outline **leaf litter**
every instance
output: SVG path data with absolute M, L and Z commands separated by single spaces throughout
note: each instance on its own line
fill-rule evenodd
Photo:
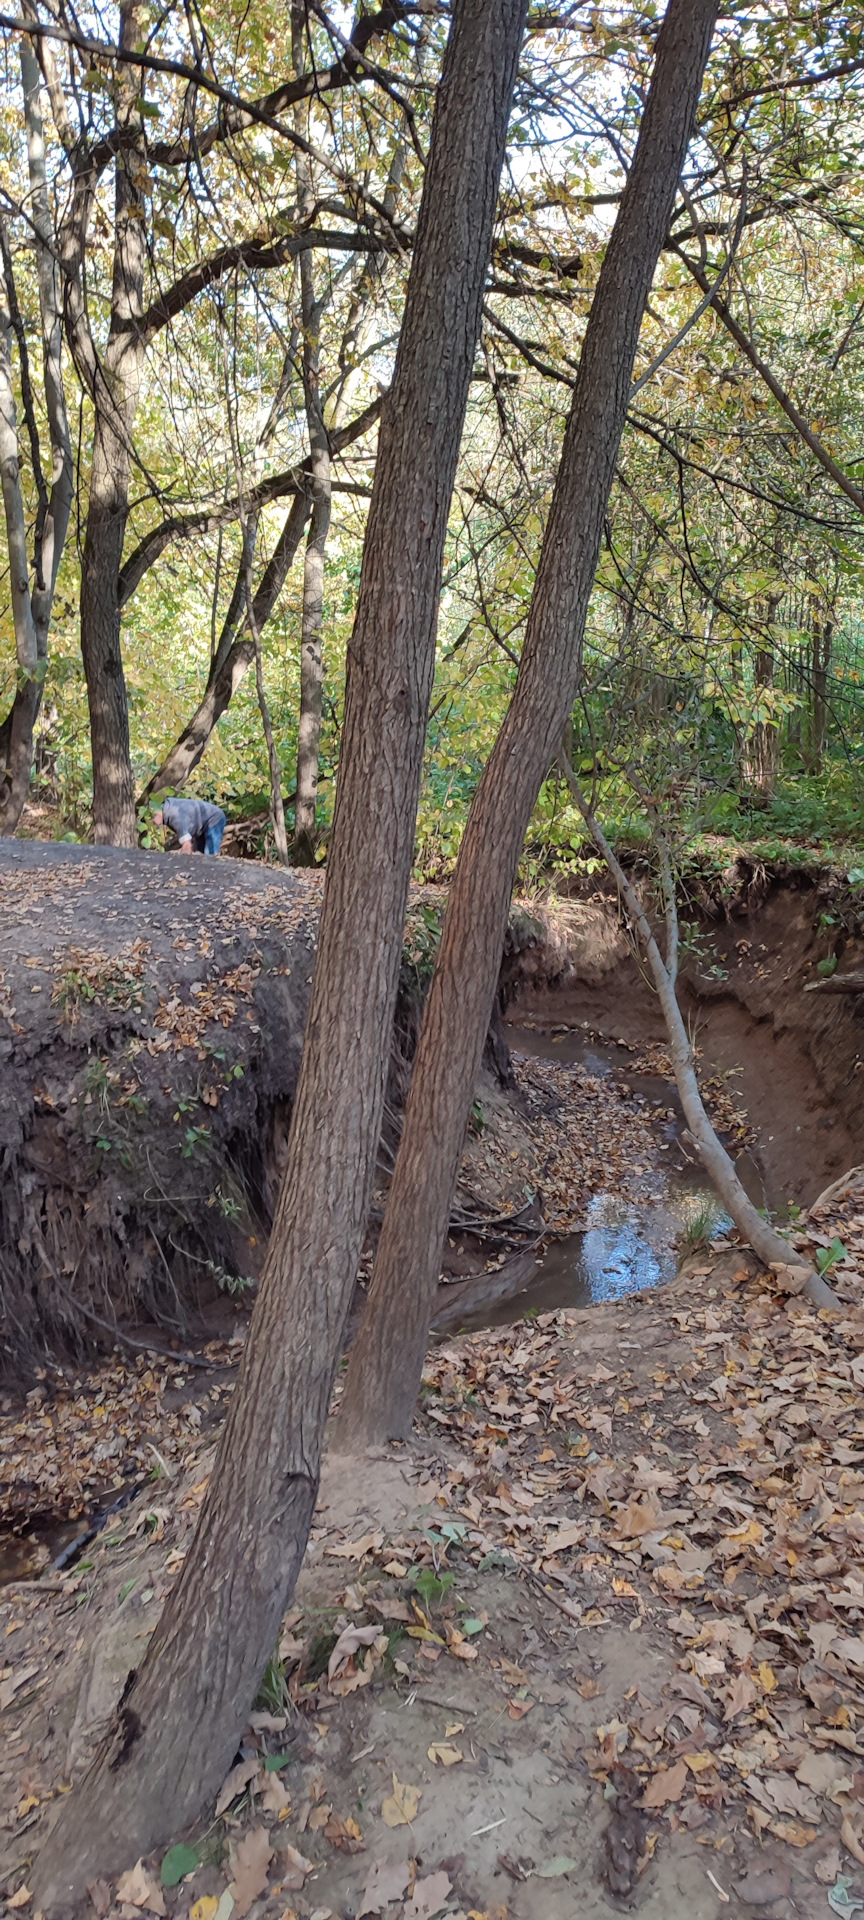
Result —
M 736 1248 L 708 1256 L 662 1293 L 586 1313 L 565 1311 L 440 1344 L 429 1353 L 418 1452 L 405 1469 L 413 1489 L 415 1516 L 378 1518 L 371 1484 L 361 1527 L 339 1526 L 319 1512 L 299 1596 L 280 1641 L 284 1712 L 259 1712 L 219 1800 L 218 1843 L 179 1886 L 161 1885 L 159 1860 L 132 1865 L 112 1896 L 135 1910 L 173 1913 L 194 1894 L 203 1920 L 265 1904 L 269 1914 L 314 1912 L 309 1899 L 379 1899 L 381 1912 L 418 1919 L 446 1878 L 449 1912 L 505 1912 L 507 1885 L 567 1886 L 568 1874 L 593 1872 L 574 1824 L 511 1852 L 512 1811 L 471 1816 L 497 1867 L 451 1866 L 413 1834 L 434 1818 L 432 1781 L 473 1780 L 506 1726 L 527 1755 L 545 1741 L 552 1770 L 606 1819 L 605 1877 L 616 1898 L 651 1884 L 671 1846 L 747 1904 L 751 1887 L 788 1885 L 839 1911 L 853 1911 L 864 1867 L 864 1456 L 864 1174 L 857 1169 L 798 1222 L 793 1245 L 802 1258 L 833 1250 L 830 1277 L 844 1303 L 839 1314 L 816 1313 Z M 68 1787 L 67 1749 L 49 1754 L 41 1728 L 55 1689 L 48 1670 L 74 1666 L 84 1638 L 127 1605 L 136 1661 L 182 1558 L 204 1493 L 226 1382 L 212 1400 L 179 1364 L 146 1356 L 80 1377 L 63 1405 L 37 1397 L 10 1434 L 9 1461 L 42 1459 L 43 1484 L 74 1504 L 96 1483 L 100 1435 L 118 1437 L 140 1471 L 155 1433 L 166 1465 L 154 1523 L 146 1489 L 91 1549 L 93 1566 L 61 1577 L 57 1591 L 10 1593 L 0 1624 L 9 1650 L 0 1678 L 9 1738 L 2 1768 L 13 1895 L 23 1907 L 28 1863 L 50 1800 Z M 532 1062 L 536 1128 L 556 1134 L 554 1103 L 580 1085 L 554 1063 Z M 395 1696 L 400 1708 L 423 1696 L 411 1754 L 381 1741 L 378 1702 Z M 362 1808 L 332 1744 L 343 1714 L 352 1754 L 374 1733 Z M 567 1222 L 579 1212 L 562 1142 L 538 1164 Z M 407 1838 L 405 1861 L 380 1861 L 389 1826 Z M 521 1594 L 518 1627 L 510 1622 L 510 1593 Z M 583 1126 L 598 1108 L 586 1090 Z M 614 1644 L 611 1680 L 598 1677 Z M 213 1369 L 232 1357 L 215 1343 Z

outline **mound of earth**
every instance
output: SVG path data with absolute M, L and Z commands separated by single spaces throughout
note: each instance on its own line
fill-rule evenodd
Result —
M 110 1335 L 118 1322 L 145 1315 L 182 1334 L 191 1305 L 212 1299 L 218 1287 L 237 1292 L 256 1277 L 272 1211 L 286 1122 L 296 1083 L 314 951 L 321 878 L 220 861 L 4 840 L 0 842 L 0 888 L 4 924 L 0 978 L 0 1048 L 5 1096 L 0 1121 L 0 1274 L 6 1366 Z

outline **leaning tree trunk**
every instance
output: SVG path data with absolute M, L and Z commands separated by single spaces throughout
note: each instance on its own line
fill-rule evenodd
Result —
M 708 1116 L 698 1083 L 694 1053 L 677 998 L 678 924 L 674 874 L 663 834 L 654 833 L 659 852 L 667 931 L 667 949 L 665 962 L 639 896 L 614 853 L 585 798 L 567 758 L 560 755 L 567 782 L 590 833 L 616 884 L 646 953 L 666 1025 L 672 1066 L 687 1123 L 704 1167 L 740 1234 L 766 1266 L 798 1269 L 802 1277 L 801 1292 L 816 1306 L 838 1308 L 839 1299 L 814 1269 L 804 1269 L 787 1242 L 766 1221 L 750 1199 Z
M 129 77 L 135 70 L 118 68 L 117 85 L 122 94 L 117 121 L 135 137 L 117 153 L 115 180 L 116 232 L 110 329 L 103 362 L 93 390 L 94 430 L 87 519 L 81 575 L 81 645 L 89 705 L 93 782 L 93 831 L 96 844 L 137 845 L 134 784 L 130 753 L 128 701 L 122 660 L 119 578 L 128 513 L 133 431 L 144 353 L 140 326 L 147 247 L 146 208 L 142 190 L 147 177 L 146 151 L 137 99 L 139 81 Z M 136 46 L 142 32 L 137 0 L 126 0 L 121 8 L 120 47 Z
M 191 1549 L 139 1671 L 124 1693 L 90 1772 L 64 1808 L 35 1871 L 34 1906 L 44 1912 L 64 1905 L 98 1874 L 115 1871 L 192 1819 L 227 1771 L 302 1560 L 317 1496 L 323 1430 L 362 1244 L 378 1143 L 434 661 L 444 539 L 477 339 L 507 121 L 524 19 L 524 0 L 456 0 L 435 113 L 392 395 L 384 411 L 348 667 L 340 777 L 304 1050 L 279 1203 L 241 1375 Z
M 583 635 L 605 515 L 627 409 L 640 326 L 692 129 L 716 11 L 716 0 L 671 0 L 658 40 L 654 70 L 639 138 L 590 312 L 513 700 L 471 807 L 449 898 L 437 964 L 427 999 L 397 1160 L 375 1262 L 369 1301 L 352 1354 L 336 1432 L 337 1445 L 347 1449 L 406 1434 L 412 1422 L 468 1113 L 494 998 L 513 882 L 530 814 L 572 708 L 580 668 Z

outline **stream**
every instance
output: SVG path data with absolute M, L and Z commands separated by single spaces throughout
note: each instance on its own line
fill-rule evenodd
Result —
M 507 1031 L 512 1052 L 583 1066 L 592 1076 L 616 1079 L 649 1114 L 663 1113 L 653 1121 L 658 1153 L 640 1181 L 639 1207 L 608 1192 L 597 1192 L 587 1204 L 588 1228 L 552 1243 L 540 1258 L 541 1274 L 525 1289 L 464 1321 L 467 1329 L 504 1325 L 525 1314 L 570 1307 L 585 1307 L 662 1285 L 675 1277 L 681 1258 L 680 1246 L 689 1222 L 703 1213 L 712 1216 L 713 1238 L 722 1237 L 733 1224 L 685 1139 L 685 1122 L 675 1084 L 659 1076 L 633 1071 L 629 1048 L 602 1040 L 584 1029 L 513 1025 Z M 749 1149 L 736 1157 L 736 1169 L 751 1198 L 759 1206 L 771 1205 L 757 1161 Z

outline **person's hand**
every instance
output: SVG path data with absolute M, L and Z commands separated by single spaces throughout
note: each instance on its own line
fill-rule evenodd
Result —
M 186 839 L 180 843 L 180 852 L 185 855 L 191 855 L 194 851 L 191 839 Z

